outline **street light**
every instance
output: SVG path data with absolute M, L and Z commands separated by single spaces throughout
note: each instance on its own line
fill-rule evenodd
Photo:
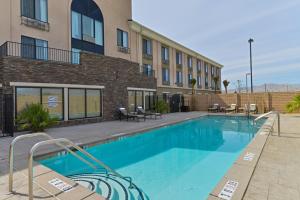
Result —
M 255 40 L 251 38 L 248 40 L 250 47 L 250 67 L 251 81 L 251 93 L 253 93 L 253 80 L 252 65 L 252 44 L 254 41 Z
M 248 76 L 251 76 L 251 73 L 246 73 L 246 93 L 248 93 Z

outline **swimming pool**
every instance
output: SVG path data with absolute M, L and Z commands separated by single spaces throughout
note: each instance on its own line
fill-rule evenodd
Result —
M 110 199 L 116 200 L 131 199 L 176 200 L 180 200 L 184 199 L 193 200 L 205 199 L 238 157 L 243 150 L 252 139 L 265 120 L 261 120 L 257 125 L 253 125 L 253 120 L 246 117 L 214 116 L 203 117 L 149 131 L 145 133 L 129 137 L 124 137 L 112 142 L 91 147 L 86 150 L 122 175 L 131 177 L 134 184 L 140 189 L 136 191 L 128 189 L 128 181 L 119 179 L 113 176 L 107 177 L 101 170 L 97 171 L 87 167 L 86 165 L 71 155 L 61 155 L 53 157 L 40 161 L 43 164 L 57 172 L 68 177 Z

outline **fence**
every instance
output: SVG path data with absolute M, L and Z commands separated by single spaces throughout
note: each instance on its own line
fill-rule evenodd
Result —
M 300 92 L 275 92 L 271 93 L 260 93 L 248 94 L 244 93 L 238 94 L 210 94 L 189 96 L 186 95 L 185 98 L 188 98 L 192 105 L 192 110 L 201 111 L 206 111 L 211 106 L 216 103 L 223 107 L 227 107 L 231 104 L 237 104 L 238 107 L 242 107 L 246 104 L 256 104 L 258 109 L 258 113 L 262 113 L 274 110 L 278 111 L 282 113 L 286 113 L 286 105 L 291 101 L 293 97 L 300 94 Z
M 6 42 L 0 46 L 0 57 L 9 56 L 20 57 L 28 59 L 52 61 L 67 63 L 74 64 L 79 64 L 80 62 L 80 52 L 74 52 L 66 50 L 59 49 L 40 46 L 28 44 L 24 44 L 15 42 L 11 42 L 9 41 L 7 42 Z

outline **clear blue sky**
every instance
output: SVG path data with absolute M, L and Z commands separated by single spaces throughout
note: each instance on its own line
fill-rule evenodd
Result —
M 222 78 L 234 82 L 239 79 L 245 84 L 245 73 L 249 72 L 249 45 L 247 41 L 250 37 L 254 37 L 253 52 L 254 84 L 256 85 L 266 83 L 300 83 L 300 0 L 225 0 L 227 1 L 214 0 L 133 0 L 133 19 L 158 32 L 206 56 L 211 58 L 224 65 L 223 74 Z

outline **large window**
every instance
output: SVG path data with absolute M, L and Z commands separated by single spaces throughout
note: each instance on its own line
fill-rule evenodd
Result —
M 191 84 L 191 80 L 193 79 L 192 74 L 188 74 L 188 84 Z
M 152 41 L 149 39 L 143 39 L 143 53 L 147 55 L 152 55 Z
M 169 69 L 167 68 L 163 68 L 162 71 L 162 81 L 165 82 L 169 82 Z
M 100 90 L 84 89 L 69 89 L 69 119 L 78 119 L 92 117 L 100 117 L 101 115 L 101 92 Z
M 169 59 L 169 48 L 165 47 L 162 47 L 162 53 L 161 51 L 162 55 L 162 60 L 164 61 L 168 61 Z
M 208 74 L 208 63 L 205 63 L 204 68 L 205 66 L 205 73 Z
M 201 72 L 201 61 L 199 59 L 197 62 L 197 71 L 200 72 Z
M 29 18 L 38 20 L 44 22 L 48 22 L 48 10 L 47 6 L 48 2 L 47 0 L 21 0 L 21 15 Z
M 182 63 L 182 53 L 180 52 L 176 52 L 176 63 L 177 65 L 181 65 Z
M 26 106 L 27 105 L 39 103 L 43 105 L 44 108 L 48 109 L 49 112 L 51 117 L 53 117 L 57 118 L 60 120 L 64 119 L 63 118 L 63 110 L 64 106 L 63 101 L 63 89 L 61 88 L 31 88 L 17 87 L 16 90 L 16 110 L 17 114 L 23 110 Z
M 96 3 L 92 0 L 72 0 L 72 7 L 71 21 L 72 27 L 72 48 L 97 53 L 104 54 L 104 37 L 103 18 L 102 13 Z
M 118 29 L 117 30 L 117 46 L 122 47 L 128 48 L 129 47 L 128 42 L 128 32 Z
M 48 60 L 48 42 L 44 40 L 37 39 L 25 36 L 21 36 L 21 41 L 22 45 L 21 52 L 22 57 L 27 58 L 43 60 Z
M 201 87 L 201 76 L 197 76 L 197 83 L 198 87 Z
M 145 110 L 148 111 L 154 111 L 155 109 L 155 92 L 151 92 L 145 91 Z
M 143 91 L 128 91 L 128 111 L 131 112 L 135 112 L 137 108 L 138 107 L 140 107 L 138 106 L 144 107 L 144 96 Z
M 152 68 L 152 65 L 148 64 L 144 64 L 144 65 L 143 69 L 144 67 L 143 72 L 144 74 L 150 77 L 153 76 L 154 76 L 154 72 Z
M 176 74 L 176 82 L 178 83 L 182 83 L 183 82 L 182 79 L 182 72 L 181 71 L 177 71 Z
M 192 57 L 189 56 L 188 59 L 188 67 L 191 68 L 193 67 L 193 62 Z

